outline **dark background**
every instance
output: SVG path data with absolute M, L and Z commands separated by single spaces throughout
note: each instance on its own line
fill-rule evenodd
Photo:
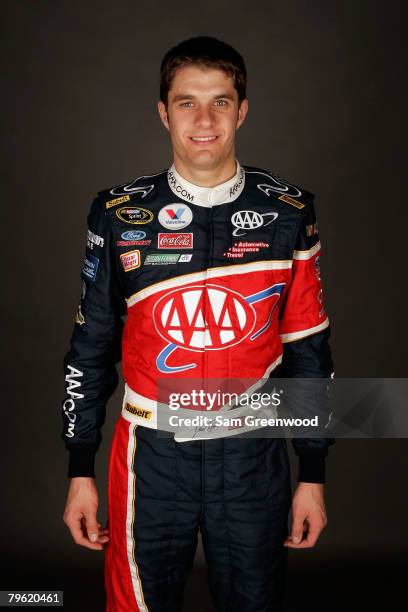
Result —
M 237 155 L 241 163 L 266 168 L 314 192 L 323 247 L 322 268 L 327 312 L 332 322 L 332 345 L 337 377 L 407 377 L 407 309 L 406 261 L 407 207 L 405 120 L 406 112 L 405 2 L 303 0 L 258 2 L 138 2 L 134 1 L 2 0 L 2 117 L 5 136 L 2 154 L 3 280 L 2 318 L 3 338 L 1 444 L 1 552 L 0 589 L 64 589 L 67 610 L 103 611 L 102 554 L 75 546 L 62 520 L 67 485 L 65 453 L 61 439 L 60 403 L 63 391 L 62 358 L 67 348 L 79 295 L 87 212 L 94 194 L 100 189 L 167 168 L 171 161 L 170 142 L 156 111 L 159 63 L 167 49 L 181 40 L 196 35 L 213 35 L 231 43 L 245 56 L 248 72 L 249 115 L 239 133 Z M 340 440 L 330 453 L 326 494 L 329 523 L 315 550 L 291 551 L 287 610 L 355 610 L 384 602 L 392 609 L 403 591 L 403 561 L 408 551 L 406 478 L 407 440 Z M 109 403 L 103 444 L 97 460 L 97 485 L 100 492 L 100 519 L 105 520 L 106 473 L 110 440 L 121 402 L 121 386 Z M 187 588 L 186 610 L 211 610 L 200 553 Z

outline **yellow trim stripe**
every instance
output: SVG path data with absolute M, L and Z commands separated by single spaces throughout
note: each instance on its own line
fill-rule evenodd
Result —
M 238 264 L 227 266 L 221 266 L 175 277 L 154 283 L 130 296 L 126 300 L 128 308 L 132 306 L 143 299 L 165 289 L 179 288 L 184 284 L 191 282 L 218 278 L 222 276 L 229 276 L 238 273 L 244 274 L 259 271 L 286 269 L 290 269 L 293 263 L 292 260 L 260 260 L 262 261 L 250 262 L 243 264 Z
M 281 342 L 284 343 L 291 342 L 303 338 L 307 337 L 316 333 L 328 327 L 329 325 L 329 320 L 327 317 L 322 323 L 318 325 L 308 329 L 297 332 L 290 333 L 284 334 L 280 334 Z
M 126 522 L 126 533 L 128 561 L 130 568 L 131 579 L 137 604 L 140 612 L 149 612 L 148 608 L 144 600 L 143 591 L 138 568 L 135 557 L 135 547 L 134 530 L 135 508 L 136 475 L 134 471 L 134 462 L 137 445 L 136 436 L 136 432 L 138 425 L 129 423 L 129 439 L 127 453 L 128 481 L 127 513 Z

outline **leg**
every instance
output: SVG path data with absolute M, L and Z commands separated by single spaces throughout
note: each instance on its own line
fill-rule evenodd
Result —
M 290 476 L 286 442 L 280 439 L 228 438 L 218 441 L 208 441 L 205 450 L 205 512 L 202 527 L 203 543 L 209 569 L 209 584 L 217 611 L 242 610 L 246 612 L 278 612 L 281 608 L 285 589 L 287 549 L 282 546 L 288 532 L 287 523 L 291 500 Z
M 111 542 L 106 553 L 106 587 L 109 612 L 142 612 L 181 611 L 184 585 L 195 554 L 199 516 L 201 509 L 200 447 L 196 444 L 176 444 L 172 438 L 159 438 L 156 431 L 141 427 L 137 427 L 120 417 L 115 434 L 110 463 L 109 520 Z

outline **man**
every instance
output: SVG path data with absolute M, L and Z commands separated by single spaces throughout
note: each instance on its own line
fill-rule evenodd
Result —
M 207 36 L 183 41 L 165 55 L 161 68 L 159 115 L 170 135 L 174 159 L 170 168 L 100 192 L 91 206 L 83 280 L 83 289 L 70 348 L 65 360 L 67 393 L 63 408 L 64 422 L 63 437 L 70 453 L 69 475 L 71 479 L 64 518 L 76 543 L 95 550 L 106 548 L 105 576 L 108 611 L 181 610 L 184 584 L 193 560 L 200 528 L 209 569 L 209 584 L 217 610 L 279 610 L 282 600 L 287 549 L 313 547 L 326 522 L 323 492 L 325 458 L 331 439 L 299 439 L 293 441 L 300 463 L 297 489 L 291 501 L 289 470 L 286 441 L 279 438 L 246 438 L 231 436 L 219 439 L 186 441 L 159 435 L 158 381 L 221 378 L 330 377 L 333 368 L 328 344 L 329 322 L 323 307 L 319 270 L 319 244 L 312 194 L 290 184 L 267 171 L 240 165 L 235 156 L 235 137 L 247 114 L 246 71 L 242 57 L 228 45 Z M 108 528 L 97 522 L 98 495 L 94 482 L 94 457 L 100 443 L 106 402 L 118 383 L 115 364 L 122 358 L 126 386 L 122 412 L 116 424 L 109 469 Z M 292 501 L 293 518 L 290 535 L 286 523 Z M 128 314 L 122 336 L 122 316 Z

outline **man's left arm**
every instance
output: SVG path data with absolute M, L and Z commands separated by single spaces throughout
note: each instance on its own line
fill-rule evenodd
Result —
M 323 305 L 323 293 L 320 270 L 321 245 L 318 233 L 313 198 L 302 211 L 303 215 L 299 228 L 293 258 L 293 276 L 281 314 L 280 323 L 280 334 L 283 345 L 283 359 L 279 374 L 283 378 L 297 378 L 332 379 L 334 370 L 329 343 L 330 330 L 329 321 Z M 334 439 L 322 436 L 313 438 L 301 437 L 293 437 L 292 442 L 295 452 L 299 459 L 298 484 L 292 502 L 292 512 L 293 516 L 291 533 L 285 543 L 287 547 L 306 548 L 314 545 L 327 522 L 323 493 L 325 478 L 325 462 L 329 446 L 334 443 Z M 316 408 L 319 412 L 322 391 L 326 394 L 326 384 L 318 385 Z M 313 402 L 306 409 L 308 416 L 312 416 Z M 304 390 L 310 392 L 315 382 Z

